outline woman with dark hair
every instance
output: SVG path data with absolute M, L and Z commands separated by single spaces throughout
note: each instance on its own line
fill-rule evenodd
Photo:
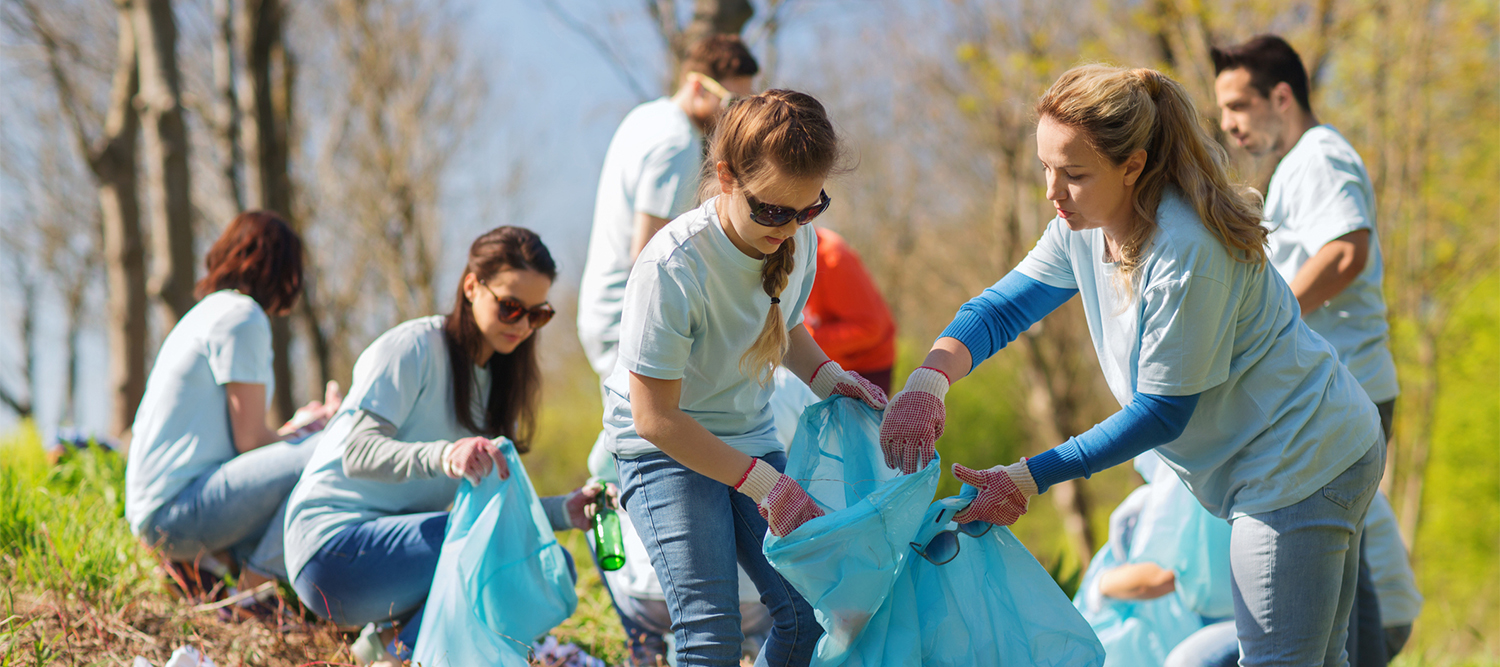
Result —
M 293 492 L 287 517 L 287 564 L 295 590 L 310 611 L 343 626 L 366 626 L 366 639 L 379 627 L 387 640 L 394 632 L 388 622 L 403 622 L 399 640 L 408 649 L 415 644 L 418 615 L 431 587 L 448 519 L 447 510 L 463 476 L 475 481 L 495 470 L 503 480 L 511 474 L 494 439 L 508 438 L 522 454 L 528 451 L 540 395 L 536 331 L 555 314 L 547 300 L 557 267 L 536 233 L 517 227 L 500 227 L 479 237 L 472 245 L 451 313 L 405 321 L 377 338 L 357 359 L 348 400 L 321 437 L 313 458 Z M 592 486 L 561 496 L 540 499 L 555 530 L 587 527 L 584 508 L 600 491 Z M 362 660 L 387 660 L 376 645 Z
M 126 472 L 126 513 L 132 532 L 171 561 L 196 561 L 200 556 L 228 549 L 231 558 L 254 573 L 240 583 L 259 583 L 257 576 L 285 576 L 281 562 L 279 510 L 298 478 L 313 448 L 280 441 L 298 431 L 292 422 L 275 431 L 266 424 L 266 409 L 274 384 L 269 316 L 289 313 L 302 291 L 302 244 L 295 231 L 275 213 L 249 210 L 236 217 L 211 248 L 205 261 L 207 274 L 195 287 L 199 302 L 179 320 L 164 341 L 150 375 L 133 427 Z M 300 421 L 322 421 L 324 405 L 314 403 L 299 411 Z M 330 397 L 328 412 L 336 408 L 337 398 Z

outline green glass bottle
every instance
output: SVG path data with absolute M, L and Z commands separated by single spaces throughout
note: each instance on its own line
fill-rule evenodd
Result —
M 593 517 L 591 531 L 595 553 L 602 569 L 606 571 L 614 571 L 619 569 L 625 564 L 625 555 L 619 515 L 608 506 L 606 495 L 601 492 L 596 503 L 596 512 Z

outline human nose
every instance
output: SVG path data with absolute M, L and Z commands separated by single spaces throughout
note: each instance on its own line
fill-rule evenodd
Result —
M 1220 128 L 1226 133 L 1233 134 L 1236 127 L 1236 124 L 1227 110 L 1226 110 L 1221 113 L 1221 117 Z
M 1062 201 L 1067 199 L 1066 188 L 1062 185 L 1061 180 L 1057 172 L 1053 171 L 1049 171 L 1044 178 L 1046 185 L 1046 196 L 1048 200 L 1055 201 Z

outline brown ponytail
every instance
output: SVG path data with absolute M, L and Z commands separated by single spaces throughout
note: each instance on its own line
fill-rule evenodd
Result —
M 708 157 L 704 165 L 702 198 L 706 199 L 713 195 L 718 184 L 718 165 L 723 164 L 742 186 L 754 189 L 773 175 L 792 179 L 825 178 L 837 169 L 840 153 L 836 134 L 822 104 L 808 94 L 788 90 L 774 89 L 735 103 L 718 123 L 709 143 Z M 774 376 L 774 369 L 787 352 L 789 341 L 779 299 L 795 266 L 796 243 L 794 236 L 785 240 L 777 251 L 765 257 L 761 273 L 763 290 L 772 301 L 760 334 L 739 360 L 741 373 L 766 386 Z
M 1094 149 L 1118 166 L 1137 150 L 1146 150 L 1147 162 L 1134 188 L 1136 223 L 1124 239 L 1116 239 L 1120 249 L 1119 273 L 1127 283 L 1133 280 L 1156 228 L 1155 214 L 1166 186 L 1176 186 L 1195 209 L 1201 221 L 1238 261 L 1262 265 L 1266 260 L 1266 230 L 1261 224 L 1259 200 L 1251 191 L 1230 184 L 1227 154 L 1200 125 L 1195 107 L 1180 84 L 1160 72 L 1146 68 L 1128 69 L 1086 64 L 1065 72 L 1039 100 L 1035 114 L 1083 131 Z

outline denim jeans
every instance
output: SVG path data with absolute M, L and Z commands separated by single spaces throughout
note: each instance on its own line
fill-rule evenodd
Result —
M 414 646 L 420 624 L 420 612 L 431 587 L 447 526 L 448 512 L 430 512 L 414 514 L 387 516 L 347 527 L 324 544 L 304 566 L 292 585 L 304 606 L 322 618 L 343 626 L 354 626 L 400 620 L 406 623 L 397 640 L 408 647 Z
M 170 560 L 192 561 L 201 553 L 228 549 L 236 561 L 265 576 L 286 579 L 286 571 L 281 549 L 286 501 L 314 450 L 314 444 L 304 441 L 298 444 L 273 443 L 236 456 L 197 479 L 153 514 L 141 536 Z
M 1242 653 L 1240 664 L 1245 667 L 1323 665 L 1327 667 L 1347 667 L 1348 659 L 1345 645 L 1359 567 L 1359 549 L 1365 515 L 1384 469 L 1383 443 L 1375 443 L 1364 456 L 1312 496 L 1285 508 L 1234 519 L 1231 538 L 1231 565 L 1237 634 Z
M 1209 625 L 1198 630 L 1173 648 L 1163 663 L 1163 667 L 1232 667 L 1238 663 L 1239 651 L 1235 622 L 1231 620 Z
M 761 550 L 768 526 L 752 499 L 719 482 L 692 471 L 665 454 L 652 454 L 633 459 L 617 459 L 617 466 L 622 485 L 622 501 L 632 517 L 659 578 L 672 623 L 677 667 L 738 666 L 742 637 L 736 561 L 746 571 L 770 613 L 773 627 L 756 663 L 780 667 L 808 665 L 822 631 L 809 604 L 768 563 Z M 760 457 L 778 470 L 785 470 L 786 456 L 778 452 Z

